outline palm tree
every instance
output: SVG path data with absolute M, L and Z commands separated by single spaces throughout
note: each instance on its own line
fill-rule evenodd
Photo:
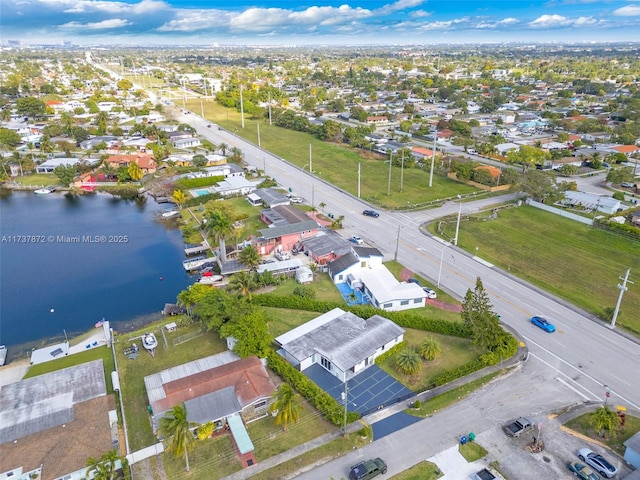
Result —
M 592 425 L 599 435 L 604 437 L 608 433 L 612 431 L 619 422 L 619 418 L 615 411 L 609 409 L 605 404 L 593 413 L 592 420 Z
M 110 450 L 99 457 L 101 458 L 89 457 L 84 465 L 88 467 L 87 474 L 93 473 L 93 480 L 115 480 L 119 475 L 116 466 L 118 461 L 120 461 L 121 468 L 126 478 L 128 478 L 128 474 L 127 469 L 128 463 L 125 457 L 121 457 L 116 450 Z
M 183 401 L 181 404 L 175 406 L 160 419 L 159 424 L 158 433 L 163 436 L 169 439 L 169 443 L 167 447 L 167 451 L 172 451 L 178 457 L 184 454 L 186 465 L 186 471 L 190 471 L 188 455 L 188 451 L 192 446 L 195 440 L 194 436 L 191 430 L 197 423 L 188 421 L 187 410 Z
M 285 431 L 290 423 L 295 423 L 298 421 L 302 407 L 299 401 L 299 394 L 295 393 L 291 386 L 284 383 L 272 394 L 273 402 L 269 408 L 269 411 L 276 414 L 275 420 L 277 425 L 282 424 Z
M 226 156 L 226 152 L 229 147 L 229 145 L 223 142 L 219 145 L 218 146 L 218 147 L 222 153 L 223 156 Z
M 320 202 L 318 206 L 319 206 L 319 207 L 323 212 L 324 214 L 324 208 L 327 206 L 325 202 Z
M 176 189 L 173 193 L 172 198 L 175 203 L 181 208 L 182 204 L 185 202 L 186 198 L 184 193 L 182 190 Z
M 131 162 L 128 167 L 128 173 L 130 178 L 135 181 L 139 181 L 144 175 L 144 174 L 140 166 L 135 162 Z
M 241 271 L 232 275 L 229 281 L 229 286 L 230 290 L 234 291 L 238 291 L 242 296 L 247 296 L 250 301 L 251 299 L 251 293 L 256 287 L 256 282 L 254 276 L 249 272 L 245 271 Z
M 239 260 L 251 270 L 255 271 L 258 265 L 260 264 L 261 257 L 254 245 L 249 245 L 242 249 L 239 255 Z
M 427 337 L 421 344 L 419 348 L 419 353 L 425 360 L 429 361 L 433 361 L 439 356 L 441 352 L 441 348 L 440 344 L 436 339 L 432 337 Z
M 420 371 L 422 365 L 420 357 L 414 349 L 410 347 L 406 347 L 399 353 L 395 361 L 395 366 L 398 371 L 403 374 L 408 375 L 413 375 Z
M 209 215 L 207 221 L 207 227 L 210 233 L 214 236 L 215 240 L 219 242 L 220 254 L 222 261 L 226 261 L 226 239 L 233 234 L 234 230 L 233 224 L 230 218 L 221 211 L 215 210 Z

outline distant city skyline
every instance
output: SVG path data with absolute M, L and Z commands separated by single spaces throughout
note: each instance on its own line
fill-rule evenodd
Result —
M 312 4 L 281 0 L 264 0 L 258 3 L 247 0 L 216 1 L 190 0 L 2 0 L 1 30 L 3 43 L 14 39 L 26 44 L 38 44 L 72 42 L 79 45 L 111 44 L 154 45 L 340 45 L 532 42 L 541 43 L 640 41 L 640 0 L 488 0 L 482 1 L 460 0 L 320 0 Z

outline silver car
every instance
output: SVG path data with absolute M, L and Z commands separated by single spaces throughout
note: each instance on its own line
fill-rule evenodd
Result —
M 595 453 L 587 448 L 583 448 L 578 451 L 578 457 L 606 478 L 613 478 L 617 473 L 617 468 L 613 465 L 601 455 Z

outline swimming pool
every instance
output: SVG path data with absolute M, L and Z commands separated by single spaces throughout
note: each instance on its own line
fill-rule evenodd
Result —
M 193 197 L 198 197 L 211 194 L 213 192 L 208 188 L 204 188 L 202 189 L 198 189 L 190 190 L 190 194 L 191 193 Z

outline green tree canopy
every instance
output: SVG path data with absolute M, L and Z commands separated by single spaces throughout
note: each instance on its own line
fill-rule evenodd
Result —
M 25 97 L 21 98 L 18 98 L 16 102 L 16 107 L 18 115 L 24 115 L 30 117 L 34 117 L 44 115 L 46 111 L 46 104 L 41 100 L 37 98 L 33 97 Z
M 9 148 L 13 148 L 17 146 L 21 142 L 21 138 L 19 134 L 12 130 L 5 128 L 0 127 L 0 146 L 4 146 Z
M 477 277 L 474 291 L 470 289 L 466 293 L 462 308 L 461 316 L 465 324 L 471 328 L 473 342 L 479 346 L 490 350 L 498 346 L 505 332 L 499 325 L 499 316 L 493 311 L 493 307 L 480 277 Z
M 245 316 L 226 323 L 220 329 L 220 335 L 223 337 L 232 337 L 237 340 L 232 350 L 241 357 L 244 358 L 254 355 L 262 358 L 265 357 L 271 345 L 272 339 L 268 331 L 267 323 L 268 319 L 265 311 L 256 309 Z

